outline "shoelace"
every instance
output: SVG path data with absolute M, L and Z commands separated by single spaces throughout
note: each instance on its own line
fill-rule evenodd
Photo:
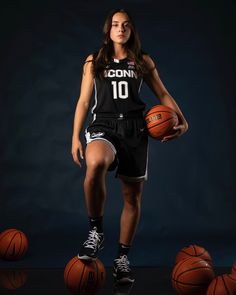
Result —
M 84 244 L 85 248 L 89 248 L 94 249 L 96 248 L 98 243 L 100 240 L 99 234 L 97 233 L 96 229 L 91 229 L 93 230 L 89 231 L 89 235 L 87 240 L 86 240 Z
M 130 270 L 129 266 L 129 262 L 126 255 L 125 255 L 121 256 L 121 257 L 114 260 L 117 265 L 117 268 L 122 272 L 129 272 Z

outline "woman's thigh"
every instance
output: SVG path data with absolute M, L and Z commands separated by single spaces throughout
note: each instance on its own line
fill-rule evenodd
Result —
M 112 162 L 114 161 L 115 157 L 115 153 L 107 142 L 102 140 L 95 140 L 87 144 L 85 158 L 86 156 L 86 163 L 87 167 L 102 166 L 104 166 L 109 167 Z

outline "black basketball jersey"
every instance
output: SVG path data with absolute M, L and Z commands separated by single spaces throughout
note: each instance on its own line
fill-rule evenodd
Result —
M 126 113 L 136 111 L 143 111 L 145 107 L 145 103 L 141 100 L 139 95 L 143 79 L 137 75 L 134 61 L 132 61 L 127 58 L 121 60 L 113 59 L 109 63 L 104 71 L 104 79 L 94 78 L 94 89 L 95 91 L 94 104 L 91 110 L 92 113 Z

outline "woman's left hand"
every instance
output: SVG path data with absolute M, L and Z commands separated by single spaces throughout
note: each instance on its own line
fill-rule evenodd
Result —
M 185 133 L 188 129 L 188 125 L 187 122 L 183 122 L 185 123 L 182 123 L 178 125 L 173 127 L 174 132 L 175 131 L 177 131 L 172 134 L 164 137 L 161 141 L 162 143 L 179 137 Z

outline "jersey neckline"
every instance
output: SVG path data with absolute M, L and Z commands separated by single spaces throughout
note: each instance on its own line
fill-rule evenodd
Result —
M 127 60 L 128 58 L 127 57 L 122 59 L 117 59 L 112 57 L 112 62 L 116 63 L 120 63 Z

